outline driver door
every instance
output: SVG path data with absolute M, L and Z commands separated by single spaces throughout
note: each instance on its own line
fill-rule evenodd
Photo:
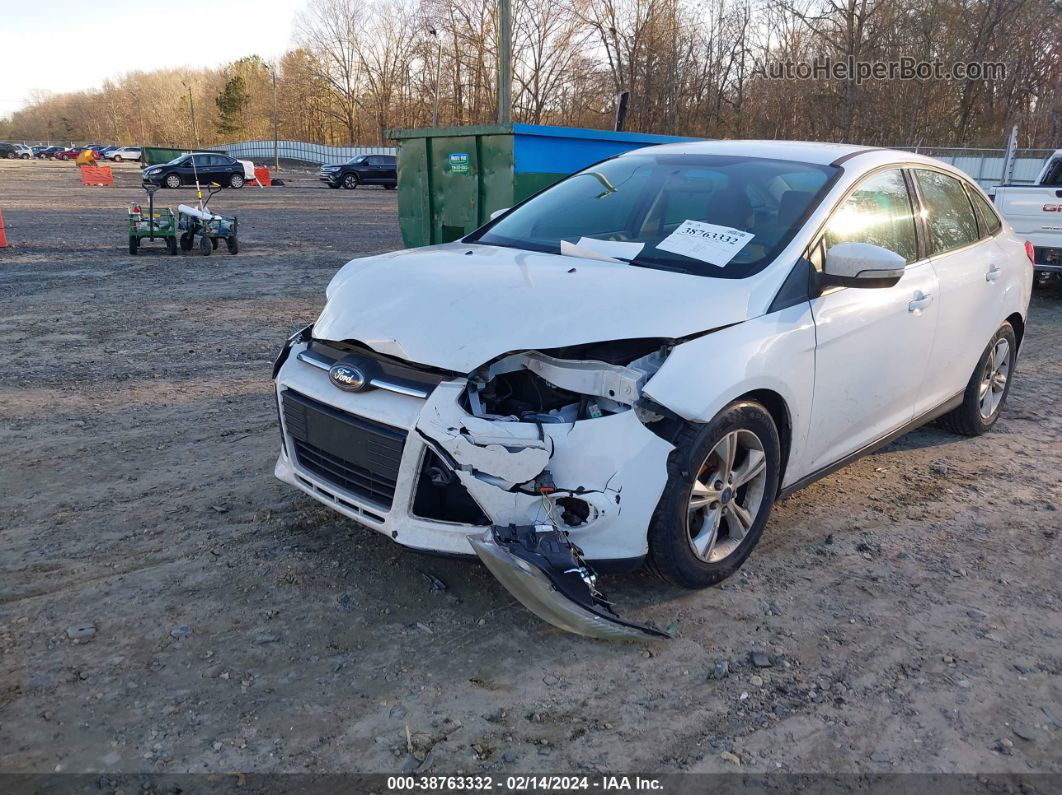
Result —
M 816 328 L 816 372 L 812 413 L 806 447 L 809 473 L 821 470 L 868 446 L 911 421 L 933 348 L 937 318 L 937 278 L 930 262 L 920 254 L 910 190 L 902 170 L 895 168 L 869 174 L 833 213 L 820 240 L 812 249 L 812 264 L 821 272 L 828 248 L 842 242 L 862 242 L 881 246 L 902 255 L 907 263 L 903 278 L 890 288 L 831 287 L 810 302 Z

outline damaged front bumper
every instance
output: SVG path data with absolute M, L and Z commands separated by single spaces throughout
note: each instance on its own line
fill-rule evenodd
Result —
M 469 380 L 458 377 L 436 385 L 425 398 L 379 389 L 356 392 L 339 391 L 330 381 L 328 372 L 298 356 L 311 342 L 305 337 L 292 341 L 277 373 L 276 388 L 284 442 L 275 475 L 345 515 L 409 547 L 428 552 L 468 556 L 475 553 L 521 602 L 548 621 L 567 630 L 595 637 L 642 637 L 663 634 L 626 623 L 614 615 L 590 584 L 575 589 L 563 543 L 573 547 L 568 556 L 607 569 L 635 568 L 647 554 L 646 530 L 665 484 L 671 444 L 647 428 L 632 409 L 576 421 L 533 422 L 487 418 L 471 414 L 463 400 Z M 385 502 L 357 490 L 299 455 L 307 429 L 285 411 L 285 399 L 323 404 L 355 423 L 373 423 L 396 434 L 393 494 Z M 482 521 L 471 521 L 466 513 L 448 515 L 446 506 L 425 517 L 423 492 L 449 479 L 461 484 Z M 560 535 L 510 534 L 508 528 L 548 527 Z M 331 463 L 338 451 L 334 446 L 320 453 Z M 542 555 L 543 545 L 552 546 L 552 555 Z M 313 440 L 327 448 L 331 440 Z
M 634 640 L 649 637 L 671 637 L 666 633 L 655 628 L 625 621 L 614 612 L 610 604 L 596 586 L 596 576 L 581 558 L 565 532 L 548 525 L 518 527 L 494 527 L 480 538 L 470 537 L 469 541 L 482 561 L 507 590 L 532 612 L 549 623 L 567 631 L 590 637 L 612 640 Z

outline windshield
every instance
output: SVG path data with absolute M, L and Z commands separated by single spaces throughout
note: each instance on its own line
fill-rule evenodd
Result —
M 176 165 L 181 164 L 188 159 L 191 159 L 186 155 L 182 155 L 166 163 L 165 165 Z
M 556 253 L 605 255 L 637 265 L 723 278 L 743 278 L 758 272 L 777 256 L 824 195 L 833 177 L 840 172 L 836 167 L 769 159 L 707 155 L 662 155 L 641 154 L 616 157 L 563 180 L 469 237 L 479 243 Z

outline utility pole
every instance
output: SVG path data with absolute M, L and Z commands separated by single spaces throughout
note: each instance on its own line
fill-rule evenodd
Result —
M 441 64 L 442 44 L 441 37 L 439 37 L 437 29 L 431 28 L 429 34 L 435 38 L 437 43 L 436 54 L 436 69 L 434 91 L 432 117 L 432 122 L 431 126 L 434 128 L 438 126 L 438 110 L 441 75 Z
M 192 88 L 188 83 L 181 81 L 182 85 L 183 86 L 188 89 L 192 128 L 195 148 L 199 148 L 199 139 L 195 116 Z
M 137 103 L 137 107 L 139 119 L 140 134 L 139 137 L 139 148 L 143 154 L 144 140 L 144 126 L 141 99 L 139 93 L 133 91 L 131 93 Z
M 498 124 L 509 124 L 511 120 L 512 68 L 511 59 L 512 39 L 511 0 L 498 0 L 499 30 Z
M 272 78 L 273 122 L 274 162 L 274 171 L 279 172 L 279 157 L 278 134 L 277 97 L 276 70 L 276 64 L 270 66 Z

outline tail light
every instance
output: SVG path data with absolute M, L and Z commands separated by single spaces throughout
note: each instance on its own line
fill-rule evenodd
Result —
M 1035 264 L 1035 253 L 1033 244 L 1029 241 L 1025 241 L 1025 250 L 1028 258 L 1031 263 Z

